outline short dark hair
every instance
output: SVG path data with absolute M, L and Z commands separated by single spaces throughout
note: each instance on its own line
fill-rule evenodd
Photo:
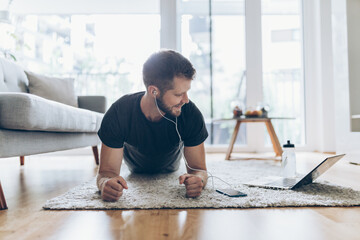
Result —
M 175 51 L 171 50 L 160 50 L 160 51 L 153 53 L 146 61 L 143 66 L 143 81 L 146 87 L 146 88 L 151 85 L 157 86 L 163 95 L 167 90 L 173 89 L 173 83 L 174 77 L 184 77 L 191 80 L 194 78 L 196 71 L 190 61 L 179 53 Z

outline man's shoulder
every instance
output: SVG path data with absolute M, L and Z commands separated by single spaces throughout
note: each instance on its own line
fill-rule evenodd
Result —
M 195 111 L 196 112 L 200 112 L 196 105 L 195 104 L 195 103 L 190 100 L 189 99 L 189 103 L 188 103 L 183 106 L 183 110 L 182 111 L 186 114 L 191 114 Z
M 144 94 L 143 90 L 142 92 L 138 92 L 130 94 L 122 95 L 124 96 L 120 97 L 117 101 L 115 101 L 113 105 L 118 106 L 131 106 L 131 103 L 136 103 Z
M 203 116 L 201 112 L 194 102 L 190 101 L 188 102 L 190 103 L 185 104 L 182 109 L 182 114 L 181 114 L 184 119 L 190 119 L 188 118 L 194 119 L 198 119 L 203 118 Z

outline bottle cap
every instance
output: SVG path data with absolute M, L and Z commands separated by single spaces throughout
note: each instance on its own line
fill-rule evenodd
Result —
M 294 144 L 290 143 L 290 140 L 287 140 L 287 144 L 284 144 L 283 147 L 286 148 L 293 148 L 296 146 Z

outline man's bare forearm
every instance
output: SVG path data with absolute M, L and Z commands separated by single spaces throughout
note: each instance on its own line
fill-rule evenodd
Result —
M 116 173 L 111 171 L 99 171 L 98 174 L 98 176 L 107 177 L 111 178 L 119 176 L 120 175 Z
M 122 148 L 118 149 L 111 148 L 106 146 L 107 145 L 102 144 L 100 159 L 100 164 L 98 173 L 97 178 L 97 185 L 100 191 L 102 190 L 104 184 L 110 179 L 119 176 L 121 167 L 123 154 L 123 150 Z
M 202 143 L 198 145 L 193 147 L 185 147 L 184 150 L 184 156 L 188 164 L 187 165 L 187 171 L 190 175 L 191 174 L 199 176 L 202 180 L 204 187 L 206 186 L 208 175 L 206 171 L 205 153 L 204 144 L 205 143 Z

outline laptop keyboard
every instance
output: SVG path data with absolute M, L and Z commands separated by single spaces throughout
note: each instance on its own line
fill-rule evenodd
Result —
M 269 185 L 282 186 L 287 187 L 291 187 L 297 183 L 298 181 L 298 179 L 290 178 L 286 178 L 279 180 L 278 180 L 267 184 Z

